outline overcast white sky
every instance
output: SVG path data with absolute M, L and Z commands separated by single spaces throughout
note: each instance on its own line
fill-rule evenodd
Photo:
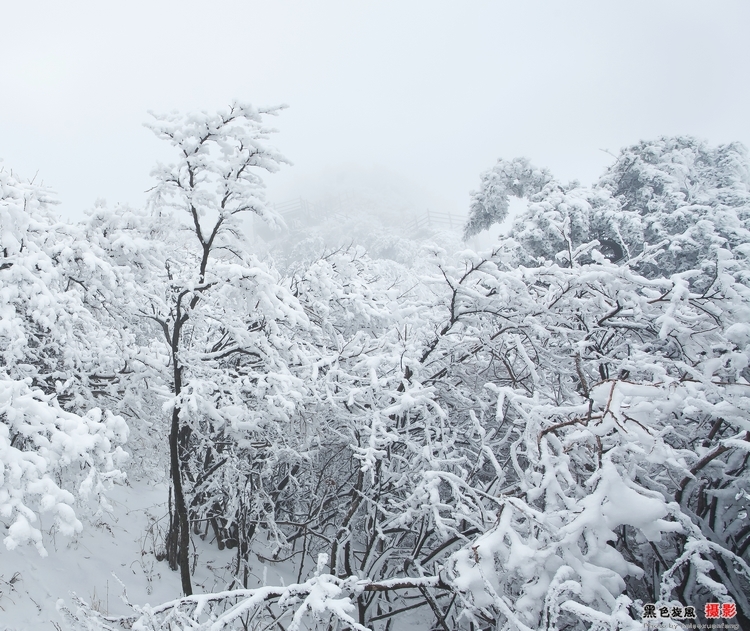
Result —
M 634 0 L 615 2 L 541 1 L 537 2 L 300 0 L 68 2 L 3 1 L 0 16 L 0 155 L 5 165 L 30 178 L 35 173 L 58 192 L 64 213 L 75 216 L 101 196 L 111 202 L 143 203 L 154 160 L 170 156 L 142 125 L 148 110 L 217 109 L 237 98 L 261 105 L 287 103 L 290 107 L 274 123 L 280 131 L 274 142 L 295 165 L 268 179 L 270 199 L 280 201 L 299 194 L 310 196 L 321 181 L 333 187 L 368 180 L 412 188 L 419 203 L 465 213 L 470 190 L 478 186 L 480 172 L 491 167 L 498 157 L 526 156 L 565 179 L 595 180 L 612 158 L 599 149 L 615 150 L 642 139 L 687 132 L 717 143 L 738 140 L 750 146 L 750 3 L 746 1 Z

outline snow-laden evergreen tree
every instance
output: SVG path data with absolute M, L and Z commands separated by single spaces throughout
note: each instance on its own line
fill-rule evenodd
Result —
M 640 239 L 625 239 L 631 251 L 639 252 L 645 243 L 655 245 L 666 241 L 668 246 L 658 258 L 658 267 L 647 271 L 651 275 L 663 275 L 713 264 L 717 247 L 733 250 L 749 242 L 748 223 L 750 219 L 750 168 L 745 147 L 737 143 L 713 147 L 693 137 L 663 137 L 651 142 L 645 142 L 623 149 L 615 162 L 600 179 L 597 186 L 610 192 L 617 201 L 623 215 L 637 215 L 640 222 Z
M 554 179 L 548 171 L 532 167 L 526 159 L 500 160 L 496 166 L 482 175 L 480 190 L 473 193 L 465 237 L 471 236 L 506 218 L 509 195 L 527 199 L 528 207 L 515 221 L 505 248 L 512 249 L 514 241 L 519 247 L 515 250 L 518 264 L 530 264 L 544 259 L 571 266 L 574 258 L 587 257 L 595 247 L 612 260 L 626 260 L 637 256 L 653 246 L 660 251 L 657 263 L 648 263 L 640 271 L 649 276 L 658 276 L 714 264 L 716 248 L 725 247 L 733 251 L 750 240 L 747 228 L 750 210 L 750 169 L 745 148 L 736 143 L 715 147 L 691 137 L 662 138 L 623 149 L 612 166 L 593 186 L 583 186 L 577 182 L 564 184 Z
M 469 218 L 463 234 L 467 238 L 487 229 L 492 225 L 504 221 L 507 216 L 509 208 L 509 197 L 530 198 L 539 195 L 550 183 L 555 187 L 559 187 L 548 170 L 536 168 L 525 158 L 517 158 L 510 161 L 500 159 L 494 167 L 481 175 L 481 190 L 472 193 Z

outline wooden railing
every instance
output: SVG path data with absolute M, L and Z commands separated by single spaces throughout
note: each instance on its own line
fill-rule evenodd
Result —
M 466 217 L 445 212 L 427 210 L 425 213 L 414 218 L 406 224 L 405 229 L 410 233 L 414 233 L 425 229 L 462 230 L 466 221 Z
M 272 207 L 289 223 L 290 220 L 336 217 L 349 217 L 345 211 L 345 207 L 340 198 L 338 198 L 327 204 L 313 203 L 300 197 L 282 202 L 272 204 Z
M 327 204 L 313 203 L 300 197 L 272 204 L 273 209 L 279 213 L 290 226 L 297 221 L 335 217 L 347 220 L 350 214 L 346 212 L 346 202 L 338 197 Z M 412 216 L 403 227 L 404 232 L 409 235 L 431 230 L 441 230 L 462 231 L 467 218 L 461 215 L 438 211 L 426 210 L 424 213 Z

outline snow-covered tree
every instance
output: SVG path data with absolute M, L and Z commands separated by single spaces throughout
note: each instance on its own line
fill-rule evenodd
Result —
M 550 184 L 559 188 L 549 170 L 536 168 L 526 158 L 517 158 L 510 161 L 500 159 L 494 167 L 481 175 L 481 189 L 472 193 L 469 218 L 464 231 L 464 237 L 468 238 L 488 228 L 495 223 L 501 223 L 507 216 L 509 208 L 509 197 L 526 198 L 538 195 Z
M 285 415 L 283 396 L 292 386 L 285 373 L 286 362 L 294 361 L 295 352 L 284 332 L 289 325 L 304 324 L 305 317 L 291 295 L 278 282 L 276 275 L 249 252 L 243 234 L 242 216 L 251 212 L 274 224 L 278 218 L 265 207 L 261 171 L 275 171 L 284 158 L 264 142 L 272 130 L 263 125 L 263 116 L 275 115 L 279 108 L 259 109 L 235 102 L 229 109 L 216 113 L 157 116 L 148 127 L 178 150 L 178 163 L 157 166 L 150 215 L 134 213 L 113 222 L 103 217 L 98 223 L 100 238 L 111 241 L 114 255 L 119 247 L 134 252 L 148 271 L 145 283 L 139 283 L 130 299 L 133 318 L 152 321 L 152 336 L 135 359 L 150 376 L 154 386 L 168 391 L 170 475 L 174 505 L 165 550 L 172 568 L 180 567 L 184 594 L 192 593 L 189 558 L 190 520 L 210 520 L 222 540 L 228 527 L 236 528 L 242 511 L 256 512 L 263 493 L 249 484 L 253 473 L 236 466 L 249 461 L 255 469 L 263 457 L 250 458 L 248 452 L 283 440 L 283 432 L 275 430 L 274 422 Z
M 495 524 L 453 557 L 450 565 L 465 602 L 480 625 L 503 620 L 518 628 L 587 626 L 640 618 L 640 602 L 702 603 L 711 598 L 733 600 L 747 612 L 748 558 L 743 526 L 750 480 L 747 470 L 747 381 L 742 375 L 748 355 L 733 339 L 743 330 L 748 295 L 744 273 L 747 261 L 725 257 L 721 279 L 706 293 L 694 293 L 683 276 L 652 280 L 637 275 L 629 266 L 586 265 L 573 270 L 556 267 L 500 272 L 490 260 L 482 265 L 486 276 L 480 284 L 486 296 L 496 297 L 497 335 L 476 357 L 493 350 L 494 365 L 486 387 L 498 399 L 494 419 L 485 411 L 484 418 L 507 432 L 506 444 L 493 447 L 494 457 L 511 465 L 501 470 L 507 485 Z M 480 310 L 478 292 L 473 292 L 474 310 Z
M 665 243 L 656 260 L 644 260 L 640 271 L 649 276 L 659 276 L 715 264 L 717 248 L 736 249 L 749 241 L 747 223 L 750 216 L 750 169 L 745 148 L 737 143 L 715 147 L 691 137 L 662 138 L 623 149 L 612 166 L 593 186 L 583 186 L 576 182 L 562 185 L 545 170 L 533 168 L 525 159 L 501 161 L 491 170 L 483 174 L 480 190 L 473 193 L 469 219 L 465 229 L 466 238 L 504 219 L 507 213 L 509 195 L 526 198 L 529 206 L 515 221 L 506 248 L 511 249 L 515 241 L 516 263 L 531 265 L 541 259 L 570 265 L 587 260 L 595 247 L 612 260 L 625 260 Z
M 168 404 L 174 507 L 167 557 L 181 569 L 184 597 L 119 618 L 100 615 L 84 603 L 70 617 L 93 628 L 234 629 L 269 626 L 390 631 L 407 623 L 442 629 L 643 629 L 642 605 L 698 608 L 708 601 L 735 602 L 743 625 L 750 610 L 749 448 L 750 306 L 746 160 L 736 145 L 712 150 L 689 139 L 663 139 L 628 149 L 597 185 L 562 184 L 524 160 L 498 163 L 475 195 L 467 235 L 504 218 L 510 194 L 529 200 L 508 239 L 491 253 L 448 252 L 434 245 L 416 244 L 412 267 L 346 247 L 288 266 L 286 275 L 249 253 L 236 218 L 245 211 L 263 213 L 256 180 L 237 182 L 256 166 L 272 168 L 281 157 L 265 151 L 255 111 L 238 105 L 224 113 L 157 118 L 156 131 L 180 150 L 180 163 L 159 169 L 151 212 L 95 213 L 89 222 L 90 240 L 114 266 L 132 259 L 131 315 L 142 324 L 127 366 Z M 191 530 L 237 551 L 231 574 L 242 589 L 192 596 L 187 547 Z M 252 587 L 248 581 L 257 563 L 278 563 L 297 576 L 293 585 Z
M 637 216 L 640 223 L 640 239 L 627 239 L 628 247 L 638 253 L 645 243 L 654 245 L 666 241 L 669 245 L 658 258 L 658 267 L 646 271 L 650 275 L 664 275 L 714 264 L 717 248 L 734 249 L 749 242 L 748 223 L 750 216 L 750 166 L 745 148 L 738 143 L 713 147 L 692 137 L 664 137 L 623 149 L 615 162 L 602 177 L 597 186 L 612 193 L 624 215 Z
M 691 138 L 664 138 L 623 150 L 617 162 L 593 188 L 552 186 L 535 194 L 491 264 L 523 282 L 530 295 L 504 298 L 511 309 L 526 303 L 529 311 L 509 319 L 520 322 L 529 363 L 523 380 L 507 368 L 507 350 L 497 349 L 513 386 L 501 392 L 505 417 L 520 419 L 519 441 L 508 451 L 523 493 L 508 500 L 497 527 L 454 559 L 460 585 L 484 585 L 485 597 L 477 600 L 517 626 L 589 624 L 631 616 L 637 620 L 641 602 L 686 603 L 730 599 L 747 613 L 749 539 L 746 526 L 748 488 L 747 359 L 744 335 L 748 304 L 748 165 L 743 148 L 733 144 L 713 149 Z M 596 252 L 607 236 L 623 250 L 617 267 Z M 498 292 L 514 285 L 508 276 L 497 288 L 487 279 L 482 285 Z M 564 561 L 568 553 L 585 554 L 574 562 Z M 493 575 L 493 562 L 506 570 Z M 521 262 L 531 269 L 513 270 Z
M 123 419 L 100 407 L 111 402 L 110 386 L 123 366 L 121 350 L 123 340 L 106 312 L 108 298 L 115 290 L 115 273 L 97 250 L 82 240 L 79 228 L 58 222 L 51 211 L 51 193 L 43 187 L 19 180 L 8 170 L 0 169 L 0 236 L 2 240 L 2 258 L 0 264 L 0 353 L 3 361 L 0 376 L 0 519 L 6 530 L 3 541 L 8 549 L 32 541 L 43 555 L 43 521 L 48 513 L 52 522 L 45 526 L 71 536 L 83 528 L 75 507 L 91 498 L 104 510 L 108 505 L 103 492 L 109 482 L 123 478 L 119 468 L 127 456 L 121 447 L 129 431 Z

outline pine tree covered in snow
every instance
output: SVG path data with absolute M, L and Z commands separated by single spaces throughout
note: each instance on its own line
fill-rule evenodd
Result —
M 631 251 L 640 252 L 644 243 L 655 245 L 666 241 L 668 245 L 658 259 L 658 268 L 647 270 L 650 275 L 664 275 L 697 268 L 715 261 L 717 248 L 726 248 L 732 251 L 749 242 L 748 224 L 750 209 L 750 173 L 746 149 L 737 143 L 712 147 L 692 137 L 662 138 L 655 141 L 641 143 L 623 150 L 598 183 L 599 187 L 611 192 L 624 215 L 637 215 L 641 229 L 624 242 Z
M 640 271 L 649 276 L 664 276 L 713 264 L 716 248 L 734 249 L 748 243 L 747 221 L 750 210 L 750 172 L 745 148 L 736 143 L 713 148 L 692 137 L 663 138 L 622 149 L 614 163 L 593 187 L 586 187 L 576 182 L 565 184 L 557 182 L 547 170 L 534 168 L 524 159 L 500 160 L 496 166 L 482 175 L 480 191 L 474 192 L 464 236 L 471 236 L 503 220 L 507 213 L 509 195 L 527 199 L 528 207 L 515 221 L 507 248 L 516 243 L 517 263 L 532 265 L 545 260 L 571 266 L 574 259 L 584 260 L 597 247 L 611 260 L 630 259 L 652 248 L 658 248 L 658 259 L 643 261 Z

